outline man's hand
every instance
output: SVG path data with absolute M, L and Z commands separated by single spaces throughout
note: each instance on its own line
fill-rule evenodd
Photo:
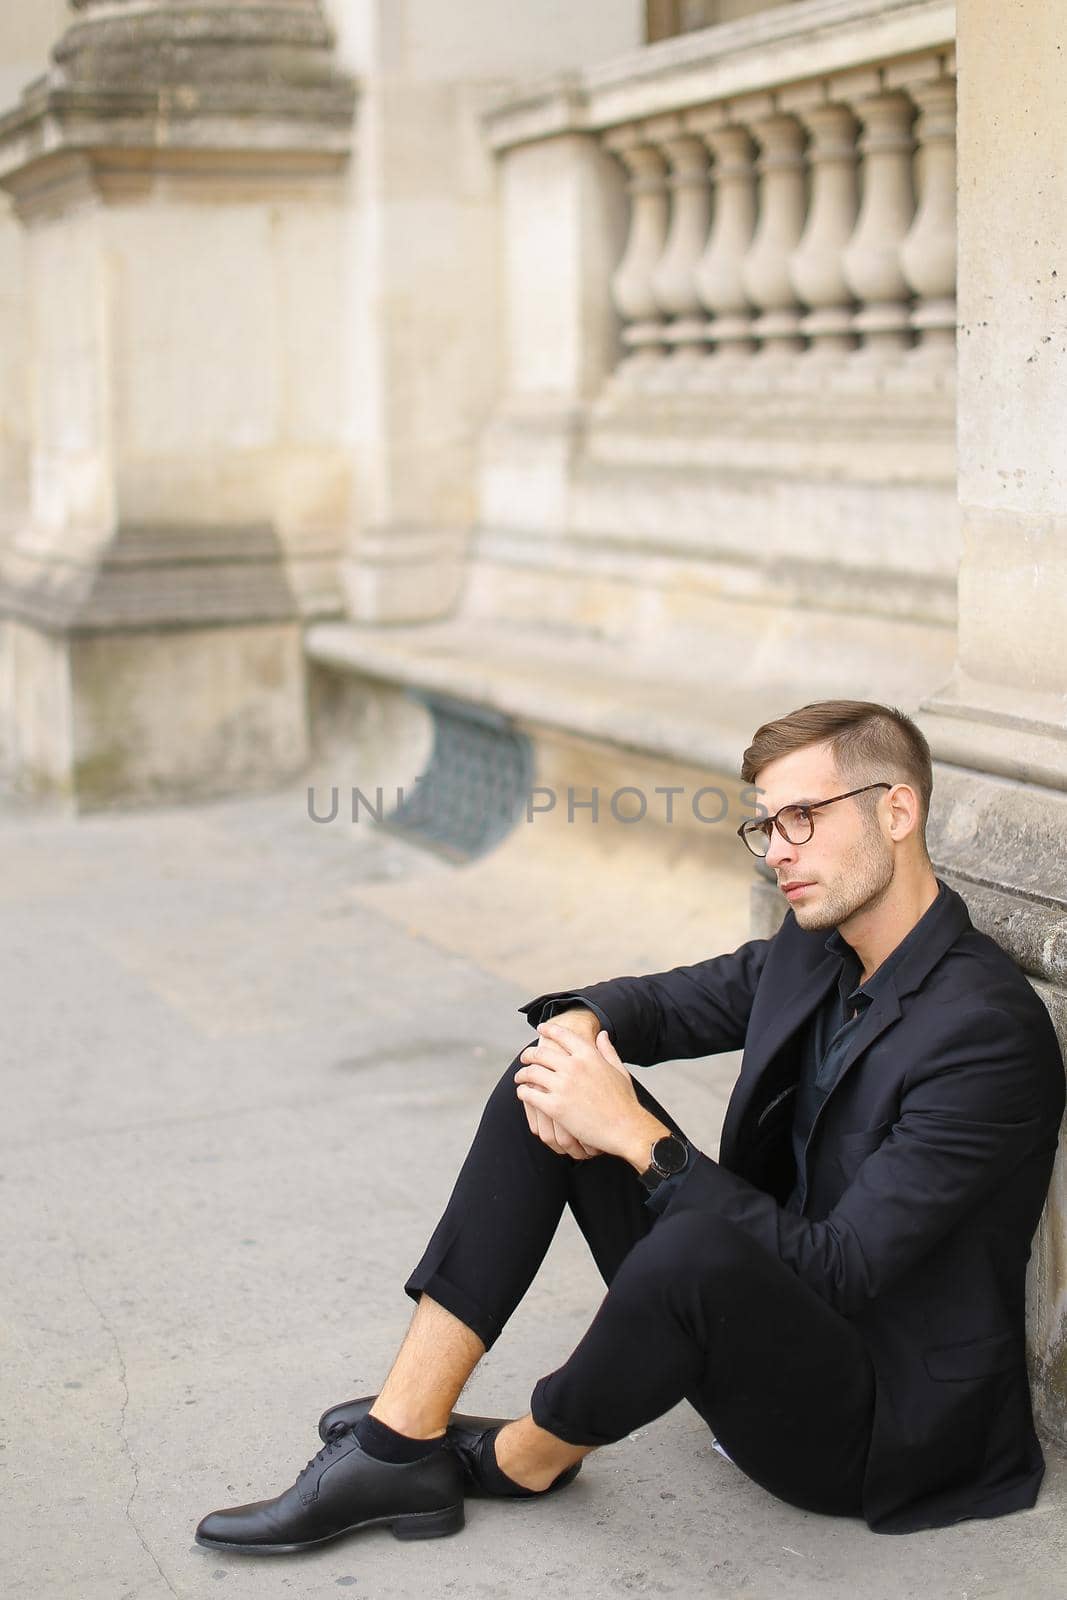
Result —
M 576 1160 L 586 1160 L 604 1153 L 597 1149 L 583 1144 L 575 1139 L 545 1113 L 527 1103 L 524 1108 L 531 1132 L 557 1154 L 567 1155 Z
M 524 1107 L 530 1131 L 557 1154 L 567 1155 L 576 1160 L 585 1160 L 603 1153 L 596 1148 L 582 1144 L 554 1122 L 545 1112 L 528 1103 Z M 575 1007 L 559 1013 L 552 1019 L 594 1042 L 601 1027 L 600 1018 L 590 1009 Z
M 592 1043 L 557 1018 L 538 1026 L 539 1044 L 527 1047 L 520 1055 L 523 1065 L 515 1075 L 518 1096 L 526 1108 L 552 1124 L 550 1138 L 544 1138 L 540 1121 L 532 1129 L 559 1153 L 576 1155 L 570 1143 L 577 1144 L 585 1155 L 602 1152 L 622 1156 L 640 1173 L 647 1167 L 652 1142 L 671 1130 L 640 1106 L 629 1074 L 603 1029 Z

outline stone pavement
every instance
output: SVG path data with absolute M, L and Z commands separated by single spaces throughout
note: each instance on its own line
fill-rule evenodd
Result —
M 546 1505 L 471 1504 L 462 1536 L 407 1546 L 376 1529 L 309 1556 L 255 1560 L 213 1555 L 193 1546 L 192 1529 L 205 1510 L 278 1492 L 317 1447 L 313 1425 L 322 1406 L 376 1386 L 411 1310 L 399 1287 L 438 1214 L 488 1088 L 529 1036 L 516 1004 L 545 988 L 697 957 L 743 937 L 743 866 L 632 849 L 632 872 L 579 838 L 512 841 L 485 862 L 457 870 L 377 830 L 309 822 L 302 788 L 263 798 L 78 821 L 9 814 L 0 819 L 0 984 L 3 1048 L 0 1460 L 4 1486 L 0 1589 L 6 1600 L 146 1600 L 294 1596 L 435 1597 L 697 1595 L 713 1600 L 906 1600 L 1059 1600 L 1067 1591 L 1067 1462 L 1054 1450 L 1038 1507 L 1008 1518 L 904 1537 L 874 1536 L 860 1522 L 807 1515 L 774 1500 L 713 1451 L 707 1429 L 684 1407 L 592 1459 L 572 1490 Z M 602 1292 L 576 1231 L 566 1218 L 539 1283 L 473 1381 L 463 1404 L 513 1414 L 577 1340 Z M 657 1067 L 655 1088 L 705 1147 L 712 1150 L 736 1060 Z

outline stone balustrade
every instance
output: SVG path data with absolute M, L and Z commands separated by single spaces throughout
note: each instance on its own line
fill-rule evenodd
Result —
M 695 698 L 722 751 L 744 747 L 751 684 L 778 706 L 850 691 L 911 707 L 952 669 L 960 549 L 956 496 L 954 122 L 955 9 L 949 0 L 799 0 L 510 91 L 484 117 L 501 195 L 501 288 L 506 357 L 499 394 L 480 441 L 477 518 L 465 602 L 488 626 L 551 618 L 555 638 L 592 636 L 646 659 L 669 704 Z
M 599 138 L 625 174 L 629 218 L 619 264 L 603 292 L 610 295 L 621 325 L 619 378 L 657 387 L 714 385 L 750 374 L 811 376 L 821 385 L 879 382 L 890 374 L 930 379 L 934 388 L 951 386 L 955 345 L 955 62 L 953 6 L 936 0 L 803 0 L 795 5 L 666 43 L 496 108 L 489 120 L 490 137 L 499 150 L 580 130 Z

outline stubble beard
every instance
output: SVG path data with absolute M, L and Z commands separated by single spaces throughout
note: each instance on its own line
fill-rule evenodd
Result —
M 840 862 L 831 882 L 821 884 L 822 895 L 819 904 L 806 907 L 802 902 L 792 907 L 798 926 L 807 931 L 826 931 L 840 927 L 859 912 L 874 909 L 884 897 L 894 878 L 894 853 L 875 832 L 873 837 L 868 837 L 858 842 Z

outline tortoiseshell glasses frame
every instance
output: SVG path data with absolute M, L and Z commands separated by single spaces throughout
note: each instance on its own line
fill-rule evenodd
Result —
M 783 806 L 774 815 L 743 822 L 736 831 L 751 853 L 762 859 L 769 852 L 772 829 L 776 829 L 787 843 L 798 845 L 808 842 L 813 837 L 815 820 L 813 814 L 816 810 L 876 788 L 892 789 L 893 785 L 882 780 L 821 801 L 804 804 L 794 803 Z

